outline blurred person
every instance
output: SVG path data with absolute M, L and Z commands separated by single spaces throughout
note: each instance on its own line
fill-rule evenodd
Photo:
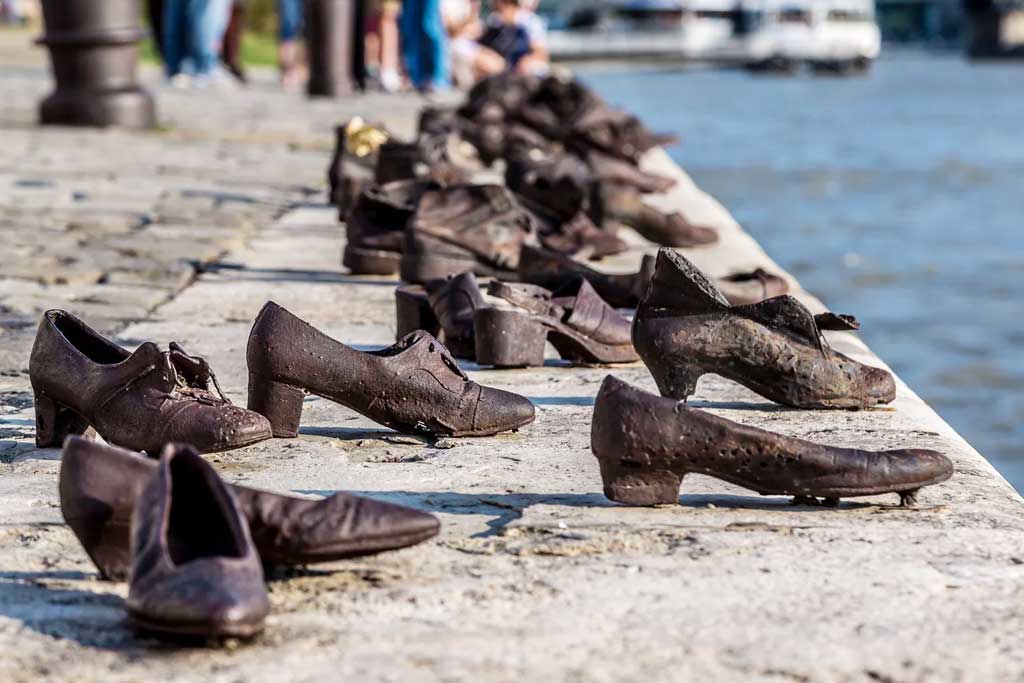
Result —
M 163 20 L 164 56 L 167 76 L 175 86 L 184 87 L 192 84 L 200 86 L 224 83 L 219 67 L 219 48 L 229 18 L 230 0 L 165 0 Z
M 415 88 L 425 92 L 447 88 L 450 84 L 450 67 L 447 51 L 447 35 L 441 13 L 441 0 L 403 0 L 400 18 L 400 29 L 406 70 Z
M 382 89 L 388 92 L 396 92 L 402 88 L 402 80 L 400 68 L 401 61 L 398 22 L 401 6 L 400 0 L 377 0 L 369 21 L 365 35 L 365 62 L 368 72 L 375 76 Z
M 221 46 L 221 60 L 233 76 L 241 83 L 247 83 L 247 76 L 241 58 L 241 49 L 245 29 L 246 9 L 247 0 L 234 0 L 231 5 L 228 22 L 224 34 Z
M 281 84 L 287 90 L 294 90 L 300 88 L 305 78 L 305 74 L 300 59 L 300 41 L 303 25 L 303 0 L 278 0 L 278 60 Z
M 505 60 L 493 50 L 483 48 L 479 41 L 483 33 L 483 24 L 480 20 L 480 0 L 442 0 L 442 14 L 450 45 L 451 71 L 456 84 L 464 88 L 469 88 L 478 80 L 487 76 L 502 72 L 505 68 Z
M 21 10 L 19 0 L 0 0 L 0 19 L 2 23 L 13 24 L 24 24 L 28 21 Z
M 549 68 L 546 28 L 543 21 L 534 11 L 537 5 L 536 0 L 491 0 L 492 13 L 487 17 L 484 31 L 479 41 L 483 47 L 475 65 L 481 72 L 478 78 L 510 70 L 525 74 L 545 74 Z M 496 55 L 501 57 L 501 69 L 498 65 Z
M 165 6 L 164 0 L 148 0 L 147 5 L 147 15 L 151 30 L 153 40 L 156 50 L 162 59 L 164 59 L 164 42 L 163 29 Z

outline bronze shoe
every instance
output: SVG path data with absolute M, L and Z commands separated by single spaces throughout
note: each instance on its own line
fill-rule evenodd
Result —
M 42 317 L 31 354 L 29 370 L 35 397 L 37 447 L 59 447 L 68 434 L 82 434 L 90 425 L 107 441 L 156 456 L 167 442 L 188 442 L 204 453 L 240 448 L 271 437 L 270 425 L 261 415 L 232 405 L 221 393 L 206 360 L 189 355 L 175 343 L 164 353 L 152 342 L 146 342 L 131 353 L 98 334 L 75 316 L 60 310 L 48 310 Z
M 456 358 L 475 360 L 473 323 L 475 310 L 484 306 L 484 300 L 475 276 L 471 273 L 464 273 L 442 280 L 434 280 L 422 285 L 405 285 L 396 289 L 396 338 L 400 340 L 416 330 L 422 330 L 438 338 Z
M 534 407 L 528 399 L 512 393 L 479 385 L 469 380 L 439 341 L 422 331 L 412 333 L 390 347 L 373 352 L 360 352 L 332 339 L 274 303 L 268 301 L 257 318 L 248 340 L 249 407 L 268 417 L 276 437 L 296 437 L 306 391 L 332 400 L 398 431 L 415 434 L 458 436 L 485 436 L 522 427 L 534 420 Z
M 789 290 L 788 282 L 780 276 L 766 271 L 760 267 L 752 271 L 733 273 L 716 281 L 718 288 L 731 305 L 744 305 L 757 303 L 766 299 L 772 298 L 786 294 Z
M 941 453 L 920 449 L 891 450 L 878 452 L 827 446 L 738 424 L 670 399 L 646 393 L 609 375 L 604 381 L 596 399 L 591 432 L 591 450 L 599 462 L 605 495 L 611 500 L 629 505 L 646 506 L 677 503 L 681 479 L 690 472 L 715 477 L 766 495 L 793 495 L 803 502 L 820 497 L 833 506 L 842 497 L 867 496 L 890 492 L 898 492 L 904 505 L 913 504 L 919 488 L 943 482 L 953 474 L 952 462 Z
M 634 317 L 632 336 L 635 347 L 653 375 L 663 396 L 684 400 L 695 392 L 698 379 L 705 373 L 714 373 L 740 383 L 776 403 L 802 408 L 863 408 L 891 402 L 895 397 L 895 381 L 887 371 L 862 364 L 830 349 L 820 329 L 857 329 L 853 318 L 828 314 L 815 317 L 799 301 L 787 295 L 744 306 L 731 306 L 713 284 L 689 261 L 670 248 L 659 251 L 653 280 Z
M 346 219 L 347 240 L 343 253 L 342 264 L 353 274 L 389 275 L 398 273 L 401 259 L 405 229 L 423 193 L 438 186 L 431 181 L 405 180 L 381 185 L 370 185 L 360 193 Z
M 679 213 L 664 213 L 644 202 L 640 191 L 630 187 L 602 184 L 600 190 L 600 214 L 606 220 L 621 223 L 634 229 L 645 238 L 658 245 L 683 248 L 709 245 L 718 241 L 717 231 L 712 228 L 691 224 Z
M 343 220 L 358 196 L 363 190 L 373 184 L 379 146 L 389 138 L 390 134 L 383 126 L 368 124 L 357 118 L 335 128 L 335 148 L 328 168 L 329 198 L 330 203 L 338 207 L 339 217 Z
M 500 367 L 543 366 L 545 342 L 549 341 L 564 359 L 577 363 L 601 364 L 634 362 L 639 359 L 630 340 L 630 323 L 600 298 L 586 279 L 580 277 L 564 288 L 554 291 L 533 285 L 491 281 L 487 293 L 510 303 L 514 308 L 483 307 L 476 310 L 474 318 L 476 357 L 478 363 Z
M 551 289 L 556 289 L 569 285 L 579 277 L 585 278 L 604 301 L 614 308 L 636 308 L 647 286 L 651 275 L 644 272 L 621 274 L 612 274 L 601 272 L 562 253 L 525 243 L 520 251 L 517 276 L 520 281 Z
M 211 466 L 194 451 L 168 447 L 135 502 L 131 527 L 132 568 L 126 609 L 137 627 L 161 634 L 206 637 L 251 637 L 262 631 L 269 607 L 261 563 L 236 499 Z
M 262 562 L 266 565 L 303 565 L 375 554 L 414 545 L 437 535 L 440 523 L 433 515 L 397 505 L 340 492 L 323 499 L 306 499 L 229 484 L 238 502 Z M 156 461 L 134 452 L 72 435 L 66 440 L 62 454 L 59 487 L 62 515 L 104 578 L 126 580 L 130 567 L 130 528 L 132 509 L 143 488 L 158 467 Z M 190 446 L 174 445 L 169 448 L 175 451 L 190 451 Z
M 515 200 L 508 190 L 498 185 L 458 185 L 424 192 L 406 231 L 401 266 L 401 277 L 405 282 L 422 283 L 464 272 L 473 272 L 477 275 L 508 278 L 516 272 L 521 246 L 534 235 L 533 222 L 529 215 Z

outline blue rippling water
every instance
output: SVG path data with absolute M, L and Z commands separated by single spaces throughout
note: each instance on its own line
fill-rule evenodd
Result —
M 671 154 L 703 188 L 718 197 L 775 258 L 836 311 L 855 313 L 862 321 L 862 336 L 895 370 L 1019 489 L 1024 492 L 1024 62 L 972 64 L 956 55 L 903 52 L 885 55 L 867 78 L 758 77 L 739 72 L 633 72 L 589 69 L 581 75 L 610 101 L 632 110 L 657 130 L 679 132 L 684 140 Z

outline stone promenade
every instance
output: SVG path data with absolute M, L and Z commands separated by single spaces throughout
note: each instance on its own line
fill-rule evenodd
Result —
M 333 125 L 357 112 L 409 133 L 418 101 L 373 95 L 340 102 L 311 102 L 276 92 L 267 77 L 245 92 L 174 92 L 155 84 L 163 129 L 147 133 L 36 128 L 33 106 L 50 86 L 41 64 L 4 65 L 0 54 L 0 233 L 5 247 L 0 278 L 0 681 L 134 682 L 139 681 L 683 681 L 1010 681 L 1024 678 L 1024 502 L 990 465 L 901 382 L 895 404 L 883 410 L 828 413 L 782 409 L 723 379 L 706 377 L 691 403 L 734 420 L 835 445 L 875 448 L 920 447 L 945 451 L 957 465 L 952 481 L 923 491 L 919 509 L 899 509 L 897 495 L 845 501 L 836 509 L 796 506 L 696 475 L 685 478 L 679 506 L 645 509 L 618 507 L 605 500 L 588 436 L 593 399 L 608 368 L 569 368 L 554 359 L 542 368 L 501 372 L 465 365 L 474 380 L 526 394 L 537 406 L 537 421 L 518 433 L 487 439 L 426 440 L 396 434 L 324 399 L 307 398 L 299 439 L 273 440 L 209 458 L 228 481 L 313 495 L 349 490 L 434 511 L 444 523 L 440 537 L 418 547 L 373 558 L 312 567 L 270 580 L 272 611 L 265 635 L 251 644 L 180 649 L 136 636 L 124 620 L 125 585 L 103 582 L 61 519 L 56 492 L 59 450 L 35 450 L 27 358 L 39 313 L 50 307 L 67 308 L 130 348 L 148 339 L 164 346 L 173 340 L 210 361 L 229 397 L 245 405 L 245 336 L 262 303 L 271 298 L 340 340 L 367 349 L 394 340 L 393 279 L 350 278 L 339 265 L 344 232 L 322 200 Z M 646 159 L 651 168 L 679 176 L 679 186 L 656 201 L 721 229 L 720 245 L 686 253 L 713 276 L 756 266 L 778 268 L 727 213 L 658 151 Z M 883 364 L 852 333 L 829 334 L 834 347 L 868 363 Z M 651 246 L 634 236 L 635 249 L 605 266 L 628 271 Z M 610 371 L 652 391 L 654 382 L 642 364 Z

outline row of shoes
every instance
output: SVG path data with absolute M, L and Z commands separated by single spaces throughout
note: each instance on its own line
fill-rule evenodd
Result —
M 886 370 L 866 366 L 830 348 L 822 331 L 858 329 L 853 316 L 813 313 L 788 294 L 786 280 L 760 270 L 712 280 L 671 247 L 643 260 L 637 273 L 609 275 L 583 263 L 615 246 L 603 216 L 617 213 L 601 200 L 621 186 L 636 192 L 662 192 L 671 182 L 640 171 L 640 156 L 661 141 L 634 118 L 612 109 L 574 81 L 503 76 L 480 84 L 457 112 L 427 111 L 415 143 L 397 143 L 381 128 L 351 121 L 343 130 L 335 196 L 349 222 L 345 261 L 355 273 L 401 274 L 406 283 L 395 290 L 398 343 L 375 352 L 356 351 L 269 301 L 255 319 L 247 344 L 248 410 L 231 405 L 207 362 L 174 343 L 165 351 L 148 341 L 130 353 L 67 312 L 53 309 L 43 315 L 30 360 L 39 447 L 64 446 L 59 487 L 64 518 L 105 578 L 130 581 L 127 609 L 138 626 L 164 634 L 244 637 L 259 632 L 269 610 L 262 566 L 330 561 L 408 547 L 438 534 L 439 521 L 430 514 L 341 492 L 319 501 L 225 484 L 201 456 L 207 453 L 298 435 L 304 397 L 311 393 L 339 403 L 400 432 L 438 436 L 486 436 L 523 427 L 534 420 L 534 407 L 526 397 L 477 384 L 464 374 L 455 357 L 498 367 L 541 365 L 547 343 L 572 363 L 609 364 L 642 361 L 654 377 L 660 397 L 608 376 L 596 398 L 590 440 L 607 498 L 626 505 L 677 503 L 681 479 L 690 472 L 713 476 L 764 494 L 793 496 L 796 503 L 836 505 L 840 498 L 896 492 L 904 505 L 913 504 L 918 490 L 951 477 L 953 464 L 941 453 L 919 449 L 882 451 L 836 448 L 744 426 L 686 405 L 704 373 L 722 375 L 777 403 L 803 409 L 868 408 L 893 401 L 896 383 Z M 506 186 L 471 183 L 468 166 L 453 161 L 462 142 L 473 146 L 476 160 L 527 169 L 506 174 Z M 78 437 L 93 430 L 115 447 Z M 617 309 L 636 309 L 631 321 Z
M 526 245 L 593 261 L 625 251 L 628 246 L 615 235 L 618 227 L 625 224 L 659 245 L 693 248 L 718 241 L 716 230 L 689 223 L 680 213 L 664 213 L 642 199 L 644 194 L 665 191 L 677 181 L 641 170 L 638 163 L 645 152 L 666 139 L 648 132 L 635 118 L 611 108 L 579 83 L 556 76 L 541 78 L 508 74 L 483 82 L 470 93 L 468 104 L 455 110 L 426 109 L 421 116 L 416 140 L 401 142 L 383 127 L 356 118 L 338 128 L 334 155 L 328 169 L 331 201 L 339 207 L 339 218 L 346 224 L 347 240 L 342 263 L 355 274 L 392 274 L 400 271 L 405 282 L 421 283 L 463 271 L 506 279 L 516 273 L 521 248 Z M 504 185 L 471 181 L 480 170 L 500 160 L 504 166 Z

